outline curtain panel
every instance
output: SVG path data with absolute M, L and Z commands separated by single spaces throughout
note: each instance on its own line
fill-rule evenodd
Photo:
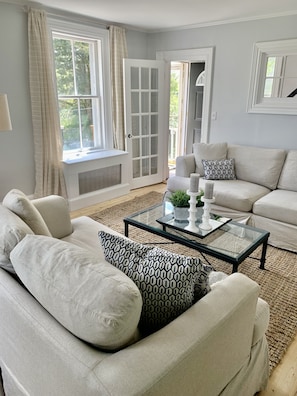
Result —
M 66 197 L 66 187 L 64 178 L 62 158 L 63 154 L 58 105 L 54 72 L 53 53 L 45 11 L 30 9 L 28 13 L 29 66 L 29 70 L 32 116 L 35 157 L 35 197 L 40 197 L 53 194 L 61 195 Z
M 124 98 L 123 75 L 123 59 L 128 57 L 125 29 L 115 26 L 110 26 L 109 30 L 110 44 L 110 60 L 111 74 L 112 96 L 113 133 L 113 138 L 114 148 L 121 150 L 125 150 L 125 137 L 124 114 Z

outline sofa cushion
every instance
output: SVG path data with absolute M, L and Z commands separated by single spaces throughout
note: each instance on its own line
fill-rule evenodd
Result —
M 195 158 L 196 166 L 196 173 L 198 173 L 202 176 L 204 176 L 204 170 L 202 162 L 202 159 L 209 160 L 222 160 L 227 158 L 227 144 L 228 143 L 225 142 L 221 143 L 215 143 L 211 144 L 201 143 L 194 143 L 193 146 L 193 153 Z
M 267 218 L 291 224 L 297 225 L 297 192 L 277 189 L 271 192 L 260 199 L 256 201 L 253 207 L 253 213 Z
M 95 254 L 70 243 L 46 236 L 28 235 L 15 247 L 11 254 L 11 260 L 18 276 L 30 292 L 51 315 L 73 334 L 85 341 L 106 350 L 113 350 L 121 348 L 134 340 L 136 334 L 142 306 L 142 301 L 140 293 L 137 287 L 127 276 L 103 259 L 99 260 Z
M 297 150 L 290 150 L 287 154 L 286 158 L 279 180 L 277 188 L 287 190 L 293 191 L 297 191 Z
M 100 231 L 99 236 L 104 252 L 107 261 L 114 265 L 131 278 L 136 284 L 140 290 L 143 300 L 143 308 L 140 321 L 140 328 L 147 332 L 154 331 L 164 326 L 174 319 L 191 306 L 196 301 L 207 293 L 210 289 L 208 281 L 208 275 L 212 269 L 202 264 L 198 258 L 187 257 L 178 255 L 159 248 L 148 247 L 125 238 Z
M 204 170 L 204 178 L 208 180 L 232 180 L 236 179 L 235 172 L 234 163 L 234 159 L 214 160 L 206 160 L 202 159 L 202 162 Z
M 21 220 L 16 214 L 12 212 L 7 208 L 0 204 L 0 219 L 1 217 L 0 226 L 0 267 L 5 269 L 10 272 L 15 273 L 12 265 L 10 259 L 10 253 L 19 242 L 28 234 L 33 234 L 33 231 L 28 227 L 26 223 Z
M 63 197 L 56 195 L 51 195 L 41 198 L 32 200 L 32 202 L 39 212 L 46 223 L 49 230 L 52 236 L 59 239 L 63 238 L 69 235 L 73 232 L 73 227 L 71 221 L 69 209 L 67 201 Z
M 229 145 L 228 148 L 228 158 L 234 158 L 236 166 L 236 175 L 237 179 L 254 183 L 264 186 L 272 190 L 276 188 L 285 158 L 286 154 L 286 150 L 254 147 L 249 146 Z
M 3 200 L 3 205 L 5 206 L 21 218 L 32 230 L 36 234 L 41 235 L 52 236 L 44 220 L 39 212 L 32 203 L 22 191 L 14 189 L 7 193 Z
M 251 212 L 253 205 L 257 200 L 270 192 L 268 188 L 262 186 L 237 179 L 238 180 L 216 180 L 214 183 L 214 190 L 215 204 L 221 206 L 242 212 Z M 200 188 L 204 190 L 205 186 L 206 180 L 200 178 Z

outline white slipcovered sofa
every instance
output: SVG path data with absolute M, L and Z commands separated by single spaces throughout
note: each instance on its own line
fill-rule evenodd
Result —
M 190 173 L 197 173 L 201 175 L 200 186 L 203 190 L 206 181 L 204 168 L 202 160 L 209 160 L 206 164 L 209 176 L 214 182 L 214 192 L 215 202 L 212 206 L 213 213 L 231 218 L 238 221 L 243 221 L 252 226 L 270 231 L 269 243 L 277 247 L 297 252 L 297 150 L 288 150 L 228 144 L 224 142 L 211 144 L 197 143 L 193 144 L 193 154 L 177 157 L 176 162 L 176 173 L 168 179 L 167 186 L 168 194 L 180 189 L 185 190 L 189 188 L 190 178 Z M 224 166 L 226 171 L 219 171 L 219 176 L 216 172 L 216 167 Z M 234 174 L 228 172 L 234 165 Z
M 57 195 L 29 201 L 18 191 L 13 190 L 0 206 L 0 336 L 0 363 L 2 383 L 6 396 L 80 396 L 97 395 L 130 396 L 148 395 L 161 396 L 200 395 L 251 396 L 266 386 L 268 377 L 268 349 L 265 334 L 269 320 L 269 306 L 259 298 L 259 286 L 243 274 L 237 273 L 216 282 L 216 272 L 209 274 L 212 281 L 211 290 L 202 298 L 165 326 L 145 337 L 140 336 L 137 328 L 142 306 L 142 297 L 138 288 L 123 272 L 106 262 L 102 246 L 98 238 L 98 232 L 118 238 L 111 230 L 87 217 L 70 220 L 66 201 Z M 131 243 L 127 238 L 123 238 L 124 242 Z

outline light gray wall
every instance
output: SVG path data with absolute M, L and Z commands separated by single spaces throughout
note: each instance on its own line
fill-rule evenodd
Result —
M 155 59 L 156 50 L 166 50 L 196 48 L 213 46 L 215 50 L 214 65 L 214 79 L 212 97 L 212 110 L 217 112 L 217 120 L 211 122 L 210 141 L 220 141 L 225 140 L 229 142 L 274 147 L 297 148 L 297 116 L 289 116 L 247 114 L 246 109 L 253 43 L 259 41 L 274 40 L 297 37 L 297 16 L 292 16 L 241 23 L 223 25 L 204 28 L 152 34 L 148 34 L 135 31 L 127 31 L 128 54 L 130 58 Z M 0 201 L 11 188 L 21 189 L 27 194 L 33 194 L 35 181 L 34 172 L 34 156 L 29 89 L 28 65 L 27 16 L 21 7 L 0 3 L 0 92 L 7 93 L 10 107 L 13 131 L 9 132 L 0 132 Z
M 192 48 L 215 47 L 211 111 L 217 112 L 217 119 L 211 121 L 209 138 L 210 142 L 227 141 L 231 143 L 272 147 L 297 148 L 297 116 L 284 115 L 248 114 L 246 110 L 250 77 L 253 46 L 254 42 L 285 39 L 297 37 L 297 16 L 283 17 L 228 24 L 189 30 L 179 30 L 172 32 L 155 33 L 149 35 L 149 56 L 155 60 L 156 51 L 178 50 Z
M 7 93 L 10 110 L 13 129 L 11 132 L 0 132 L 0 202 L 10 189 L 17 188 L 29 195 L 33 194 L 35 185 L 34 166 L 34 154 L 29 85 L 27 25 L 27 13 L 20 7 L 15 5 L 0 3 L 0 93 Z M 134 31 L 127 31 L 127 42 L 129 57 L 134 58 L 147 58 L 147 34 Z
M 127 30 L 126 32 L 126 36 L 128 53 L 128 57 L 134 59 L 149 59 L 148 56 L 148 36 L 147 34 L 142 32 L 136 31 Z
M 0 199 L 1 201 L 6 192 L 13 188 L 18 188 L 22 190 L 27 194 L 31 194 L 34 189 L 34 159 L 30 102 L 29 95 L 28 69 L 27 22 L 26 14 L 21 9 L 0 3 L 0 93 L 7 93 L 13 130 L 9 132 L 0 132 Z

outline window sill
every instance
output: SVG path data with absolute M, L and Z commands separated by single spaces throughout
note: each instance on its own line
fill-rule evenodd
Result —
M 63 159 L 63 163 L 68 164 L 72 164 L 84 162 L 101 159 L 120 156 L 125 155 L 129 154 L 125 151 L 113 149 L 109 150 L 97 150 L 72 154 L 68 154 L 64 155 Z

